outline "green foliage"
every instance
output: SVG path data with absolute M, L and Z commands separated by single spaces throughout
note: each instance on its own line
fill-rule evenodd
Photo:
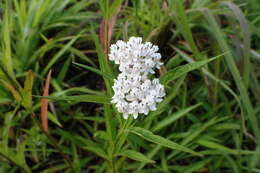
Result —
M 260 99 L 260 73 L 259 69 L 260 57 L 260 20 L 259 15 L 260 3 L 256 0 L 249 1 L 243 0 L 225 1 L 199 0 L 70 0 L 2 0 L 0 6 L 0 172 L 40 172 L 44 173 L 57 172 L 69 172 L 120 173 L 133 172 L 142 173 L 175 172 L 185 173 L 208 172 L 228 172 L 243 173 L 260 172 L 260 133 L 259 129 Z M 166 95 L 163 101 L 158 105 L 156 110 L 135 119 L 131 117 L 125 120 L 110 102 L 113 95 L 112 84 L 117 75 L 117 66 L 109 61 L 107 48 L 119 39 L 126 40 L 131 36 L 139 36 L 146 40 L 158 45 L 164 65 L 156 75 L 165 86 Z M 41 101 L 48 98 L 48 132 L 41 128 Z M 49 96 L 42 96 L 44 84 L 50 69 L 52 73 Z

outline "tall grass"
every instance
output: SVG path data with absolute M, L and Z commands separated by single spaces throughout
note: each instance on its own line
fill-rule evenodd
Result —
M 199 172 L 260 172 L 259 166 L 260 148 L 259 116 L 260 109 L 259 56 L 259 2 L 239 0 L 235 1 L 187 0 L 91 0 L 87 1 L 83 0 L 19 0 L 10 1 L 0 1 L 0 33 L 1 37 L 0 56 L 0 172 L 78 172 L 112 173 L 137 172 L 141 173 L 176 172 L 186 173 Z M 158 106 L 156 111 L 150 112 L 148 116 L 139 116 L 136 120 L 132 118 L 125 120 L 110 102 L 113 92 L 112 87 L 114 78 L 118 75 L 117 66 L 108 60 L 109 46 L 119 39 L 126 40 L 132 36 L 138 36 L 159 46 L 164 65 L 157 74 L 166 89 L 166 96 Z

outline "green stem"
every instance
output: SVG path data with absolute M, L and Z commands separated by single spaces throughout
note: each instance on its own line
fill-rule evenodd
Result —
M 111 158 L 110 163 L 110 168 L 109 173 L 116 173 L 116 169 L 115 165 L 114 160 L 115 159 Z

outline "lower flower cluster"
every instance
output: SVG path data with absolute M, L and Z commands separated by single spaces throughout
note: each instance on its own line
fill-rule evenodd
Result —
M 120 67 L 125 67 L 118 69 L 122 72 L 118 76 L 114 81 L 113 89 L 115 94 L 114 95 L 111 102 L 115 104 L 119 112 L 123 113 L 123 117 L 127 119 L 129 115 L 133 115 L 134 118 L 137 118 L 139 114 L 143 114 L 147 115 L 151 109 L 151 111 L 156 110 L 157 103 L 161 102 L 163 97 L 165 96 L 164 86 L 159 83 L 159 79 L 156 78 L 152 80 L 148 79 L 148 74 L 154 74 L 153 67 L 159 68 L 162 64 L 159 60 L 161 56 L 157 52 L 159 47 L 153 46 L 150 42 L 143 44 L 141 43 L 142 39 L 137 37 L 131 37 L 129 41 L 126 43 L 120 40 L 116 44 L 111 46 L 111 50 L 109 56 L 110 60 L 116 61 L 117 64 L 120 64 Z M 135 68 L 137 66 L 140 68 Z

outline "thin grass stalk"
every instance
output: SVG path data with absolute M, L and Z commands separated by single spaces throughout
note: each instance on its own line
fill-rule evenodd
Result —
M 245 110 L 247 114 L 251 125 L 252 125 L 252 129 L 254 133 L 256 140 L 256 151 L 259 152 L 260 150 L 260 143 L 259 145 L 260 139 L 260 132 L 257 118 L 252 104 L 249 97 L 248 92 L 243 81 L 241 76 L 235 63 L 234 58 L 231 54 L 226 54 L 225 56 L 225 60 L 232 75 L 235 81 L 237 87 L 241 95 L 241 101 Z M 208 10 L 210 9 L 204 9 L 203 11 L 204 15 L 211 27 L 215 34 L 214 34 L 217 41 L 223 52 L 226 52 L 230 50 L 227 44 L 223 34 L 220 29 L 214 17 L 210 11 Z M 253 162 L 251 162 L 250 166 L 251 168 L 256 166 L 258 159 L 259 161 L 259 156 L 256 155 L 258 154 L 254 154 L 255 158 Z
M 243 13 L 238 6 L 231 2 L 223 2 L 221 3 L 227 6 L 227 7 L 231 9 L 234 14 L 234 15 L 238 20 L 240 25 L 241 31 L 241 33 L 243 37 L 243 48 L 242 46 L 243 54 L 243 74 L 243 79 L 245 87 L 248 88 L 250 79 L 251 64 L 250 57 L 251 39 L 251 31 L 247 20 Z

